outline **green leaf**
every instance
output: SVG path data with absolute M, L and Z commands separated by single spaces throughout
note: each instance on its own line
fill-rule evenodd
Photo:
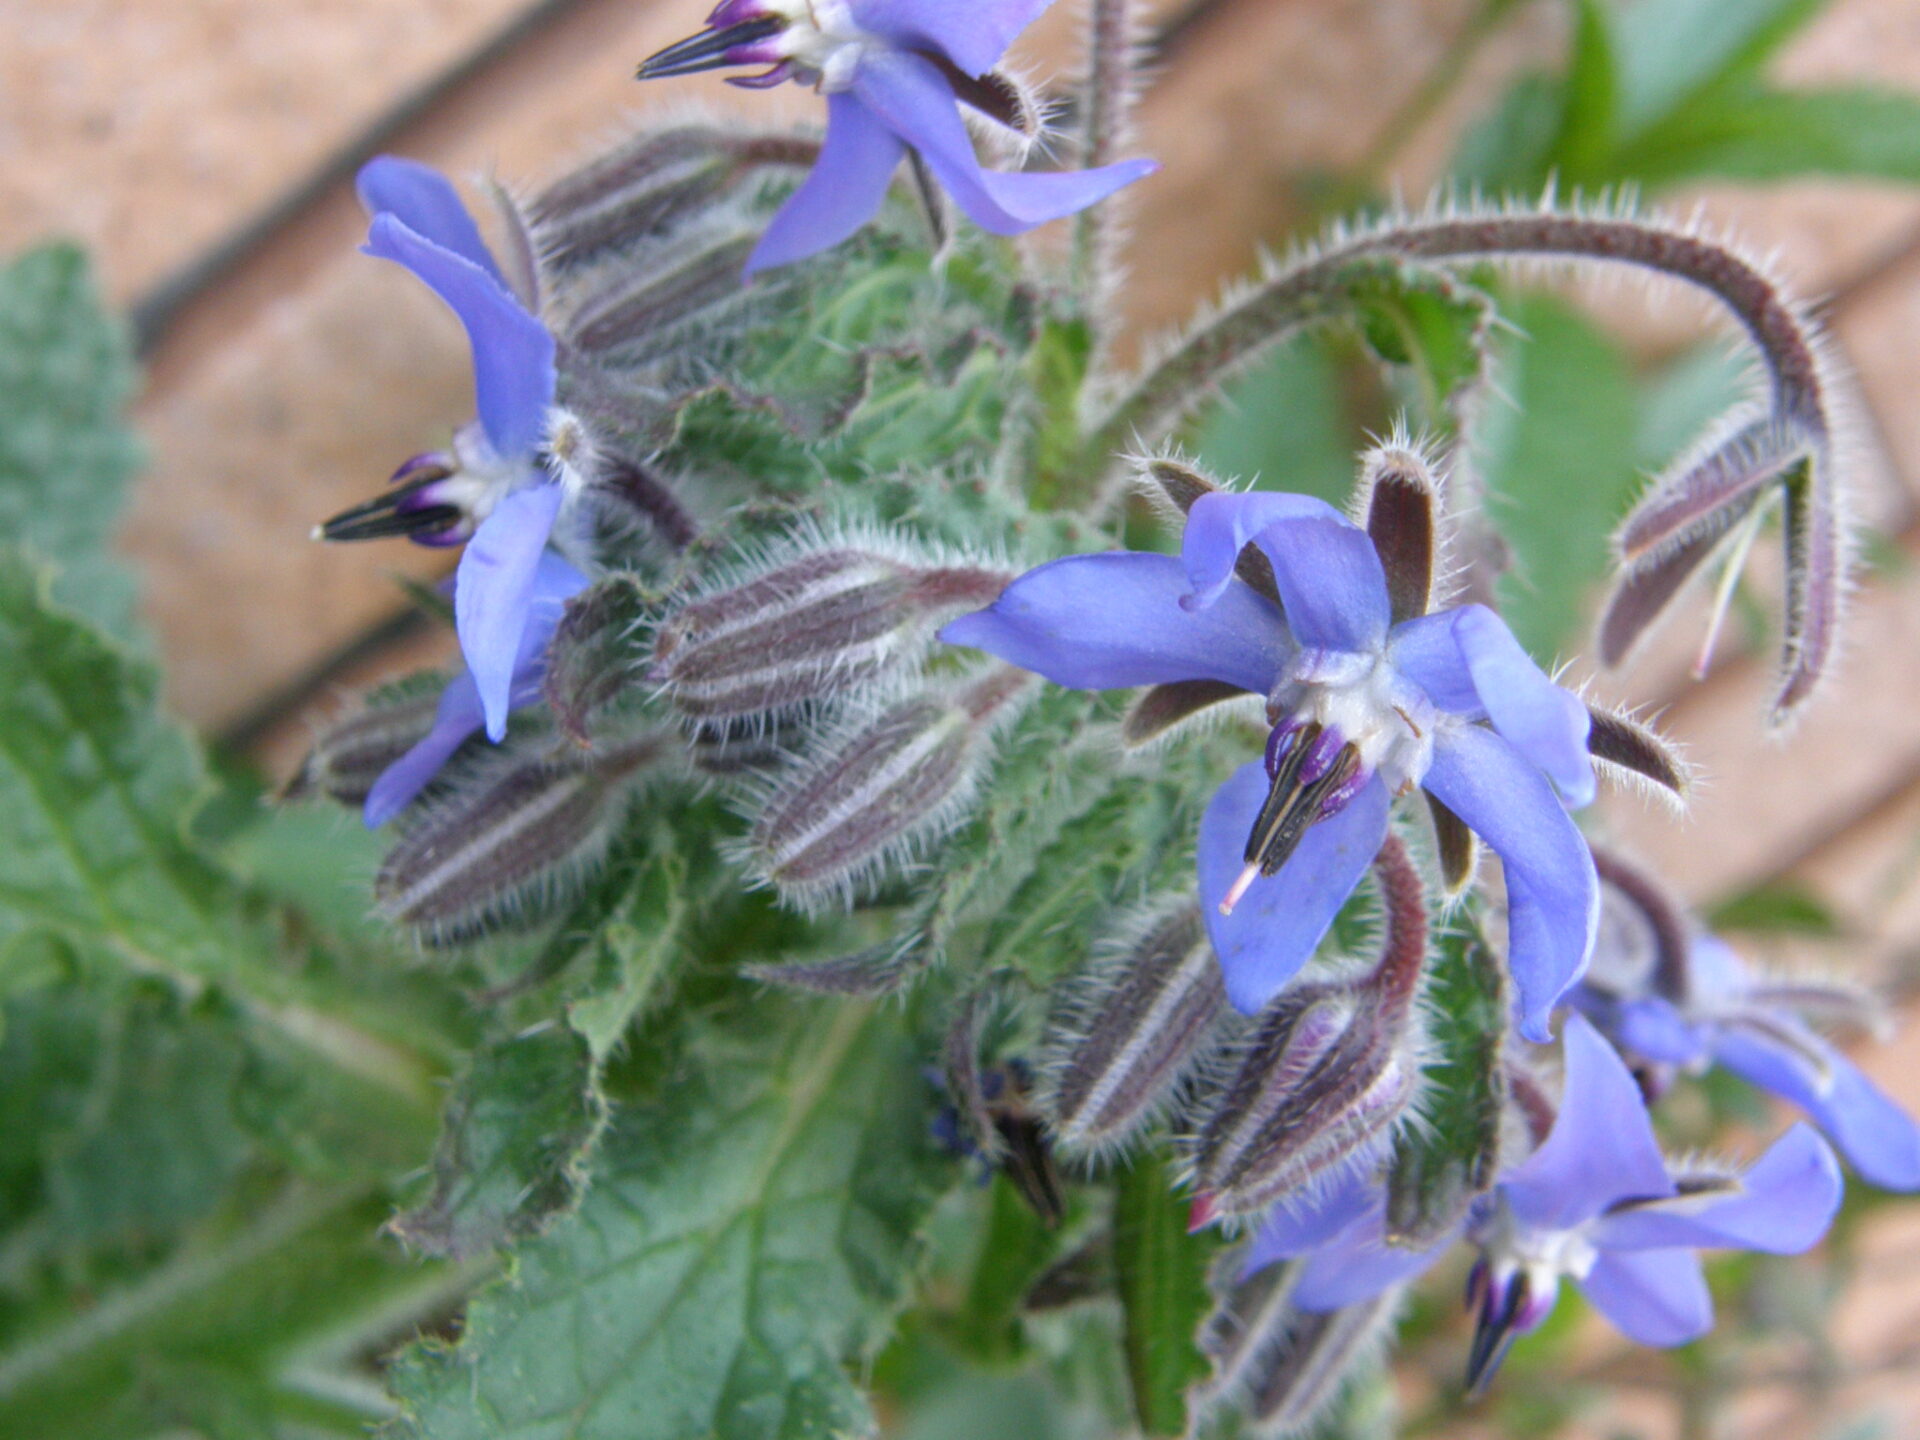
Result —
M 1619 172 L 1654 186 L 1705 175 L 1754 182 L 1823 175 L 1866 178 L 1911 183 L 1920 180 L 1920 95 L 1861 89 L 1782 91 L 1746 87 L 1716 91 L 1681 110 L 1622 152 L 1614 163 Z
M 1610 565 L 1609 534 L 1639 488 L 1637 391 L 1624 356 L 1592 324 L 1559 300 L 1529 296 L 1506 310 L 1521 333 L 1502 346 L 1495 384 L 1514 403 L 1490 406 L 1474 439 L 1492 510 L 1513 552 L 1514 568 L 1500 586 L 1503 613 L 1523 645 L 1542 663 L 1551 663 L 1577 644 L 1590 597 Z
M 1706 917 L 1710 929 L 1839 938 L 1846 932 L 1841 919 L 1826 902 L 1807 888 L 1786 881 L 1762 885 L 1736 894 L 1714 906 Z
M 1187 1432 L 1189 1390 L 1209 1374 L 1209 1363 L 1199 1348 L 1197 1336 L 1214 1303 L 1206 1279 L 1218 1245 L 1210 1232 L 1188 1234 L 1186 1209 L 1158 1156 L 1149 1152 L 1115 1177 L 1113 1257 L 1124 1320 L 1123 1343 L 1139 1426 L 1146 1436 L 1180 1436 Z
M 1206 408 L 1187 439 L 1204 469 L 1223 477 L 1257 478 L 1265 487 L 1315 495 L 1337 504 L 1344 503 L 1353 485 L 1352 425 L 1340 372 L 1321 337 L 1308 334 L 1280 347 L 1226 387 L 1220 399 Z
M 133 633 L 133 585 L 121 562 L 109 553 L 109 542 L 120 513 L 127 481 L 139 462 L 140 449 L 121 417 L 135 379 L 126 334 L 103 310 L 85 253 L 71 244 L 53 244 L 29 252 L 0 271 L 0 462 L 0 534 L 59 565 L 58 596 L 119 636 Z
M 1439 938 L 1431 958 L 1426 993 L 1433 1060 L 1426 1066 L 1427 1082 L 1419 1125 L 1405 1128 L 1398 1138 L 1388 1179 L 1387 1226 L 1391 1238 L 1417 1249 L 1452 1231 L 1471 1200 L 1492 1186 L 1497 1173 L 1505 1083 L 1501 1063 L 1506 1024 L 1507 999 L 1501 966 L 1477 934 L 1463 924 Z
M 1612 12 L 1606 0 L 1577 0 L 1573 44 L 1564 86 L 1561 123 L 1554 149 L 1561 172 L 1577 182 L 1604 167 L 1604 158 L 1615 142 L 1622 85 Z
M 904 1030 L 898 1008 L 786 1003 L 761 996 L 724 1025 L 692 1020 L 687 1055 L 653 1099 L 617 1116 L 584 1207 L 544 1238 L 521 1248 L 514 1282 L 475 1297 L 458 1347 L 416 1349 L 400 1362 L 394 1378 L 407 1414 L 396 1432 L 428 1440 L 563 1436 L 576 1440 L 777 1440 L 874 1433 L 873 1419 L 845 1367 L 877 1347 L 906 1291 L 922 1225 L 953 1165 L 931 1149 L 927 1084 L 918 1076 L 919 1047 Z
M 603 1065 L 633 1024 L 662 993 L 684 942 L 688 887 L 687 867 L 664 830 L 655 836 L 646 864 L 625 884 L 625 896 L 616 910 L 593 930 L 585 956 L 586 974 L 566 1006 L 569 1025 L 586 1041 L 595 1065 Z
M 1484 381 L 1488 369 L 1494 308 L 1487 295 L 1449 270 L 1395 262 L 1356 264 L 1345 280 L 1366 342 L 1383 361 L 1411 369 L 1423 413 L 1434 425 L 1451 421 L 1456 404 Z
M 1021 1304 L 1037 1280 L 1062 1254 L 1062 1230 L 1049 1228 L 1003 1172 L 995 1171 L 988 1193 L 988 1209 L 984 1240 L 962 1303 L 945 1332 L 968 1355 L 993 1363 L 1019 1358 L 1026 1346 L 1020 1319 Z
M 1620 133 L 1633 137 L 1665 125 L 1669 116 L 1701 92 L 1750 78 L 1768 58 L 1822 8 L 1825 0 L 1639 0 L 1618 6 L 1618 18 L 1613 21 L 1620 68 Z
M 588 1044 L 570 1030 L 553 1025 L 491 1042 L 475 1052 L 449 1103 L 434 1161 L 433 1191 L 423 1203 L 397 1217 L 390 1228 L 409 1244 L 438 1257 L 465 1258 L 542 1231 L 577 1202 L 586 1185 L 586 1160 L 606 1123 L 607 1109 Z

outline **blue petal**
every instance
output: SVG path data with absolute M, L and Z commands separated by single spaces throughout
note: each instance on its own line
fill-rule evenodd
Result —
M 971 76 L 983 75 L 994 68 L 1012 41 L 1048 7 L 1052 0 L 928 0 L 850 0 L 849 9 L 857 27 L 904 47 L 942 51 L 960 71 Z
M 476 224 L 447 178 L 427 165 L 394 156 L 378 156 L 362 167 L 356 181 L 357 194 L 370 215 L 390 214 L 424 240 L 460 256 L 487 272 L 504 289 L 510 289 Z
M 1620 1004 L 1613 1018 L 1614 1030 L 1612 1037 L 1625 1052 L 1653 1061 L 1685 1067 L 1689 1067 L 1709 1058 L 1713 1040 L 1707 1029 L 1689 1022 L 1671 1002 L 1660 996 L 1647 996 Z
M 1255 543 L 1270 561 L 1291 634 L 1302 648 L 1355 652 L 1377 650 L 1387 630 L 1391 610 L 1383 572 L 1372 538 L 1324 502 L 1310 497 L 1276 492 L 1216 493 L 1200 497 L 1188 514 L 1181 552 L 1199 605 L 1210 604 L 1231 577 L 1240 552 L 1248 542 Z
M 1282 1201 L 1270 1211 L 1244 1253 L 1240 1274 L 1243 1279 L 1271 1264 L 1322 1248 L 1363 1216 L 1370 1206 L 1379 1206 L 1379 1185 L 1360 1168 L 1351 1166 L 1339 1180 L 1303 1201 Z
M 1391 799 L 1383 782 L 1374 776 L 1340 812 L 1311 826 L 1291 857 L 1274 876 L 1256 879 L 1230 915 L 1221 916 L 1218 906 L 1245 865 L 1244 852 L 1251 828 L 1271 786 L 1262 761 L 1239 768 L 1211 801 L 1201 823 L 1197 848 L 1200 893 L 1212 942 L 1220 961 L 1229 999 L 1243 1014 L 1257 1013 L 1306 962 L 1378 852 L 1386 832 Z
M 991 607 L 951 622 L 940 634 L 947 643 L 981 649 L 1072 689 L 1106 689 L 1198 679 L 1217 679 L 1264 696 L 1291 656 L 1291 648 L 1283 621 L 1270 603 L 1247 587 L 1238 586 L 1218 605 L 1196 615 L 1180 606 L 1186 587 L 1184 571 L 1172 557 L 1138 552 L 1112 552 L 1054 560 L 1016 579 Z
M 509 494 L 479 527 L 461 557 L 456 575 L 455 616 L 461 647 L 479 692 L 489 738 L 497 742 L 504 736 L 515 672 L 532 615 L 536 579 L 544 550 L 563 499 L 559 485 L 544 482 Z
M 454 311 L 467 330 L 472 355 L 477 411 L 490 444 L 501 457 L 510 459 L 531 454 L 541 437 L 556 385 L 554 338 L 492 274 L 468 259 L 419 235 L 390 213 L 373 219 L 364 253 L 399 262 L 429 286 Z
M 465 740 L 482 729 L 483 719 L 478 692 L 469 673 L 463 672 L 443 690 L 431 731 L 400 758 L 385 769 L 370 789 L 363 808 L 363 820 L 368 829 L 380 828 L 406 807 L 427 785 Z
M 1527 1226 L 1543 1230 L 1571 1230 L 1596 1216 L 1613 1203 L 1626 1198 L 1669 1196 L 1674 1192 L 1639 1089 L 1623 1062 L 1583 1015 L 1569 1015 L 1564 1034 L 1564 1087 L 1556 1120 L 1545 1142 L 1501 1182 L 1514 1215 Z
M 384 771 L 368 794 L 363 813 L 367 828 L 380 828 L 411 802 L 466 739 L 481 729 L 484 719 L 478 691 L 470 671 L 461 673 L 443 691 L 430 733 Z M 529 619 L 516 659 L 510 703 L 514 709 L 540 698 L 548 646 L 563 613 L 565 601 L 587 585 L 587 579 L 562 558 L 549 550 L 540 557 L 529 606 Z
M 746 265 L 746 275 L 806 258 L 841 243 L 867 223 L 881 206 L 905 148 L 901 141 L 850 92 L 828 95 L 828 125 L 822 151 L 811 173 L 774 216 Z
M 1362 1223 L 1350 1226 L 1331 1243 L 1306 1257 L 1297 1275 L 1289 1298 L 1298 1309 L 1312 1313 L 1325 1313 L 1373 1299 L 1395 1285 L 1411 1281 L 1435 1264 L 1453 1243 L 1452 1235 L 1426 1250 L 1413 1250 L 1386 1244 L 1382 1216 L 1377 1210 Z
M 1712 1301 L 1697 1257 L 1687 1249 L 1602 1254 L 1586 1277 L 1578 1282 L 1587 1299 L 1623 1334 L 1640 1344 L 1663 1348 L 1687 1343 L 1707 1333 L 1713 1325 Z
M 1158 168 L 1151 160 L 1132 160 L 1092 170 L 1046 173 L 1007 173 L 987 171 L 980 164 L 948 83 L 929 61 L 904 51 L 870 52 L 855 69 L 851 91 L 899 138 L 916 149 L 959 205 L 984 230 L 1010 236 L 1083 209 Z
M 1604 1218 L 1593 1229 L 1594 1244 L 1609 1250 L 1640 1250 L 1670 1247 L 1748 1249 L 1780 1254 L 1804 1252 L 1824 1236 L 1841 1202 L 1843 1184 L 1836 1159 L 1827 1143 L 1809 1126 L 1797 1124 L 1742 1176 L 1739 1190 L 1723 1199 L 1678 1201 L 1669 1207 L 1655 1205 Z
M 1403 623 L 1393 631 L 1391 658 L 1398 671 L 1420 685 L 1437 706 L 1474 718 L 1483 713 L 1499 733 L 1524 757 L 1551 777 L 1568 804 L 1577 808 L 1591 802 L 1596 787 L 1587 743 L 1591 719 L 1583 702 L 1550 679 L 1526 653 L 1502 619 L 1484 605 L 1472 604 Z
M 1584 972 L 1598 928 L 1600 888 L 1588 846 L 1539 770 L 1520 757 L 1509 743 L 1489 730 L 1468 725 L 1444 730 L 1436 737 L 1432 763 L 1422 783 L 1501 856 L 1508 898 L 1508 961 L 1515 984 L 1519 1028 L 1528 1038 L 1543 1042 L 1550 1038 L 1548 1019 L 1556 1003 Z
M 1876 1186 L 1895 1191 L 1920 1191 L 1920 1130 L 1913 1118 L 1879 1088 L 1848 1058 L 1794 1018 L 1783 1014 L 1775 1022 L 1802 1031 L 1805 1043 L 1824 1056 L 1827 1068 L 1824 1086 L 1803 1059 L 1763 1034 L 1730 1024 L 1722 1029 L 1714 1048 L 1715 1059 L 1747 1081 L 1803 1108 L 1832 1139 L 1858 1172 Z

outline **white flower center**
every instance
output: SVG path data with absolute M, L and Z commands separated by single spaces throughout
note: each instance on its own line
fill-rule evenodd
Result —
M 1268 711 L 1275 720 L 1289 715 L 1302 723 L 1316 721 L 1356 747 L 1362 772 L 1378 773 L 1392 793 L 1399 794 L 1422 780 L 1431 763 L 1435 729 L 1441 717 L 1422 691 L 1400 676 L 1385 653 L 1303 650 L 1297 655 L 1271 694 Z
M 835 93 L 849 89 L 855 71 L 867 48 L 881 42 L 856 24 L 847 0 L 775 0 L 769 10 L 788 19 L 788 26 L 778 41 L 785 58 L 798 69 L 818 76 L 817 86 L 824 93 Z

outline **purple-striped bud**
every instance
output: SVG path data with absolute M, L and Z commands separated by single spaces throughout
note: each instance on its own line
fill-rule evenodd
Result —
M 1383 1148 L 1419 1087 L 1423 1035 L 1414 1006 L 1427 948 L 1428 924 L 1424 887 L 1400 840 L 1389 835 L 1375 863 L 1385 912 L 1381 956 L 1370 972 L 1356 979 L 1299 983 L 1283 991 L 1263 1013 L 1236 1074 L 1218 1095 L 1193 1147 L 1197 1225 L 1219 1216 L 1253 1215 L 1313 1181 Z
M 806 166 L 818 159 L 819 141 L 789 134 L 730 129 L 707 123 L 693 122 L 645 132 L 554 182 L 527 205 L 528 226 L 543 268 L 554 274 L 579 268 L 657 236 L 724 203 L 766 165 Z
M 720 302 L 744 299 L 739 275 L 760 234 L 743 216 L 731 224 L 704 227 L 696 234 L 676 234 L 671 244 L 630 267 L 619 267 L 600 284 L 588 290 L 576 289 L 569 297 L 569 314 L 555 326 L 577 352 L 598 357 L 611 356 L 624 363 L 639 364 L 672 350 L 675 329 Z M 712 340 L 708 325 L 701 324 L 702 339 Z
M 935 627 L 947 617 L 991 603 L 1010 578 L 1003 571 L 960 565 L 921 564 L 857 544 L 816 549 L 787 559 L 751 579 L 693 600 L 676 611 L 659 630 L 650 674 L 684 715 L 699 721 L 725 720 L 776 712 L 835 698 L 894 672 L 922 654 Z
M 389 919 L 414 929 L 429 943 L 454 943 L 493 928 L 539 919 L 547 901 L 567 894 L 598 861 L 623 818 L 640 772 L 671 749 L 664 736 L 649 733 L 597 754 L 578 750 L 522 755 L 505 752 L 421 812 L 383 863 L 373 886 L 378 907 Z
M 992 730 L 1033 687 L 1032 676 L 998 664 L 944 690 L 920 693 L 845 725 L 774 790 L 757 817 L 744 851 L 756 877 L 774 885 L 790 901 L 813 907 L 855 894 L 865 879 L 897 861 L 910 858 L 959 817 L 971 797 Z
M 1215 1376 L 1208 1388 L 1209 1399 L 1236 1404 L 1251 1424 L 1249 1433 L 1263 1440 L 1278 1440 L 1313 1432 L 1358 1376 L 1377 1362 L 1396 1325 L 1404 1287 L 1395 1286 L 1368 1300 L 1329 1313 L 1298 1311 L 1287 1299 L 1290 1267 L 1268 1267 L 1227 1295 L 1202 1341 L 1215 1361 Z
M 364 709 L 321 730 L 306 758 L 280 794 L 283 800 L 298 800 L 319 793 L 349 807 L 360 808 L 377 779 L 430 731 L 437 713 L 441 687 L 436 683 L 427 686 L 409 685 L 403 693 L 370 697 Z
M 1048 1090 L 1046 1104 L 1058 1143 L 1065 1151 L 1094 1152 L 1123 1141 L 1153 1118 L 1207 1048 L 1207 1041 L 1225 1007 L 1224 984 L 1198 909 L 1188 901 L 1170 914 L 1165 913 L 1070 990 L 1050 1025 L 1046 1045 Z

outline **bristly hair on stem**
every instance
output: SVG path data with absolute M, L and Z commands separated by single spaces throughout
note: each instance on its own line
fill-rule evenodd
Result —
M 1538 204 L 1503 206 L 1441 202 L 1418 214 L 1389 216 L 1360 228 L 1342 228 L 1238 291 L 1152 360 L 1089 428 L 1083 467 L 1088 476 L 1118 474 L 1118 455 L 1158 443 L 1219 385 L 1279 341 L 1303 328 L 1350 314 L 1344 293 L 1357 265 L 1382 258 L 1443 267 L 1469 262 L 1608 262 L 1684 282 L 1712 296 L 1737 321 L 1757 351 L 1769 383 L 1765 406 L 1722 429 L 1655 483 L 1620 535 L 1623 572 L 1601 630 L 1608 660 L 1622 659 L 1674 595 L 1765 493 L 1783 493 L 1788 573 L 1781 678 L 1771 715 L 1782 724 L 1810 697 L 1833 656 L 1848 567 L 1843 462 L 1847 412 L 1836 365 L 1813 319 L 1763 267 L 1698 227 L 1636 214 L 1625 201 L 1559 208 L 1550 191 Z
M 1084 83 L 1080 165 L 1090 170 L 1112 162 L 1130 139 L 1141 86 L 1144 37 L 1133 0 L 1089 0 L 1087 66 Z M 1072 264 L 1088 323 L 1094 330 L 1096 356 L 1102 350 L 1107 331 L 1104 322 L 1120 280 L 1120 208 L 1127 200 L 1118 194 L 1079 213 L 1075 221 Z

